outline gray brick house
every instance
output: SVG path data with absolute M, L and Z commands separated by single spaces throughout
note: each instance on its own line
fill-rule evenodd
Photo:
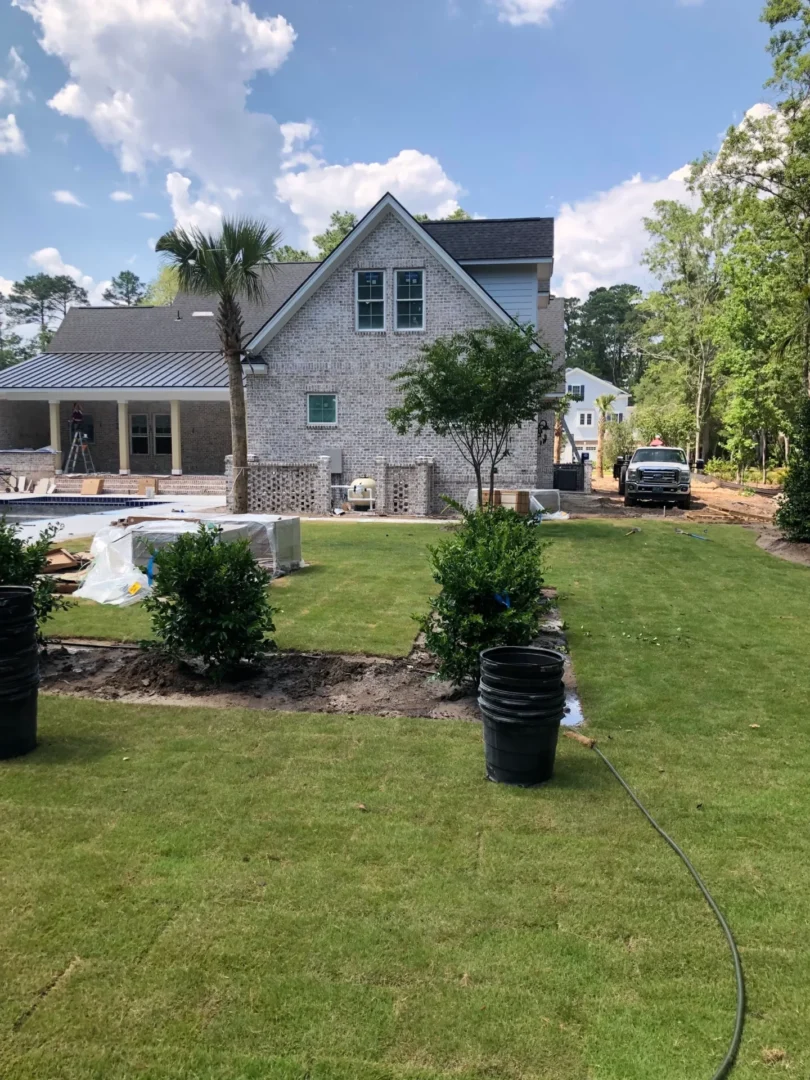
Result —
M 531 322 L 560 363 L 560 392 L 564 389 L 563 302 L 548 296 L 554 256 L 553 218 L 418 223 L 392 196 L 386 194 L 324 262 L 279 264 L 267 276 L 263 303 L 244 307 L 245 327 L 250 336 L 244 362 L 248 425 L 250 500 L 255 511 L 328 510 L 332 486 L 366 475 L 377 479 L 380 507 L 389 512 L 434 513 L 442 510 L 441 494 L 463 497 L 473 484 L 472 472 L 449 441 L 430 434 L 397 436 L 385 415 L 398 396 L 390 378 L 424 342 L 458 330 L 501 322 Z M 66 452 L 71 402 L 79 400 L 91 418 L 96 468 L 113 473 L 223 474 L 230 445 L 227 380 L 212 316 L 215 301 L 182 295 L 167 308 L 72 308 L 47 354 L 0 373 L 0 465 L 3 449 L 51 445 L 57 472 Z M 552 483 L 552 440 L 543 429 L 549 415 L 518 431 L 498 478 L 503 487 L 550 487 Z

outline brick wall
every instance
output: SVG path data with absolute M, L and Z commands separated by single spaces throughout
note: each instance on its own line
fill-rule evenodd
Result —
M 373 474 L 378 456 L 395 465 L 406 465 L 423 456 L 436 461 L 431 511 L 443 510 L 442 493 L 462 500 L 474 483 L 472 471 L 449 441 L 429 432 L 399 437 L 389 423 L 385 413 L 400 397 L 389 377 L 406 363 L 423 342 L 464 329 L 489 325 L 491 316 L 435 257 L 389 212 L 375 229 L 274 338 L 263 353 L 270 369 L 266 376 L 247 376 L 248 438 L 251 452 L 264 460 L 280 462 L 312 462 L 335 447 L 343 451 L 343 482 Z M 502 464 L 498 479 L 500 486 L 527 487 L 549 482 L 552 458 L 550 439 L 538 446 L 537 425 L 527 425 L 516 433 L 509 456 Z M 362 334 L 354 329 L 354 270 L 386 270 L 387 330 Z M 394 269 L 425 268 L 426 332 L 394 332 Z M 338 419 L 336 428 L 310 427 L 307 423 L 307 393 L 337 393 Z
M 11 449 L 38 449 L 49 445 L 50 438 L 49 427 L 49 410 L 47 402 L 37 401 L 0 401 L 0 450 Z
M 329 470 L 329 458 L 324 456 L 313 462 L 278 462 L 262 460 L 251 455 L 248 460 L 248 508 L 252 513 L 280 514 L 290 512 L 321 515 L 331 513 L 331 476 Z M 233 470 L 232 457 L 228 456 L 226 460 L 225 473 L 228 507 L 232 508 L 232 484 Z
M 54 477 L 59 456 L 49 452 L 0 451 L 0 470 L 10 469 L 12 475 L 19 477 L 24 475 L 29 480 L 36 480 L 47 477 Z

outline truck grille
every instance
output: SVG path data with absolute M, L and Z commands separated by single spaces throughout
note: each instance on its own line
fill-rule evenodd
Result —
M 679 481 L 679 470 L 664 469 L 660 470 L 642 470 L 640 480 L 642 484 L 663 485 L 677 485 Z

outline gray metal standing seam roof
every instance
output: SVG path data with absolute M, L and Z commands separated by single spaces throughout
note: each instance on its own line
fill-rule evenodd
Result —
M 179 351 L 167 352 L 48 353 L 0 371 L 0 397 L 3 389 L 23 389 L 52 390 L 81 388 L 91 390 L 135 388 L 152 389 L 203 388 L 227 388 L 228 376 L 224 359 L 220 351 Z

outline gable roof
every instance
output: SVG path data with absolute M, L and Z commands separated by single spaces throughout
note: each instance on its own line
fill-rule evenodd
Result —
M 150 307 L 71 307 L 49 346 L 49 354 L 61 355 L 84 352 L 99 353 L 125 352 L 130 353 L 219 350 L 220 346 L 214 318 L 208 317 L 194 317 L 194 311 L 216 311 L 217 298 L 180 293 L 170 306 Z M 300 263 L 278 263 L 263 273 L 264 297 L 259 305 L 241 301 L 245 330 L 250 335 L 261 327 L 267 320 L 320 264 L 315 262 Z
M 566 383 L 570 382 L 570 377 L 576 374 L 587 376 L 590 379 L 602 384 L 603 386 L 619 395 L 629 396 L 629 391 L 621 388 L 598 376 L 579 367 L 574 367 L 570 368 L 566 368 Z
M 552 259 L 554 255 L 554 218 L 514 218 L 450 221 L 427 221 L 422 223 L 422 228 L 448 252 L 455 261 L 473 263 L 478 262 Z
M 389 211 L 393 212 L 404 226 L 418 239 L 475 299 L 499 321 L 509 323 L 515 321 L 471 275 L 467 273 L 437 240 L 415 220 L 390 192 L 385 194 L 355 227 L 272 316 L 247 344 L 246 351 L 252 353 L 263 349 L 320 286 L 349 256 L 374 228 L 382 215 Z

